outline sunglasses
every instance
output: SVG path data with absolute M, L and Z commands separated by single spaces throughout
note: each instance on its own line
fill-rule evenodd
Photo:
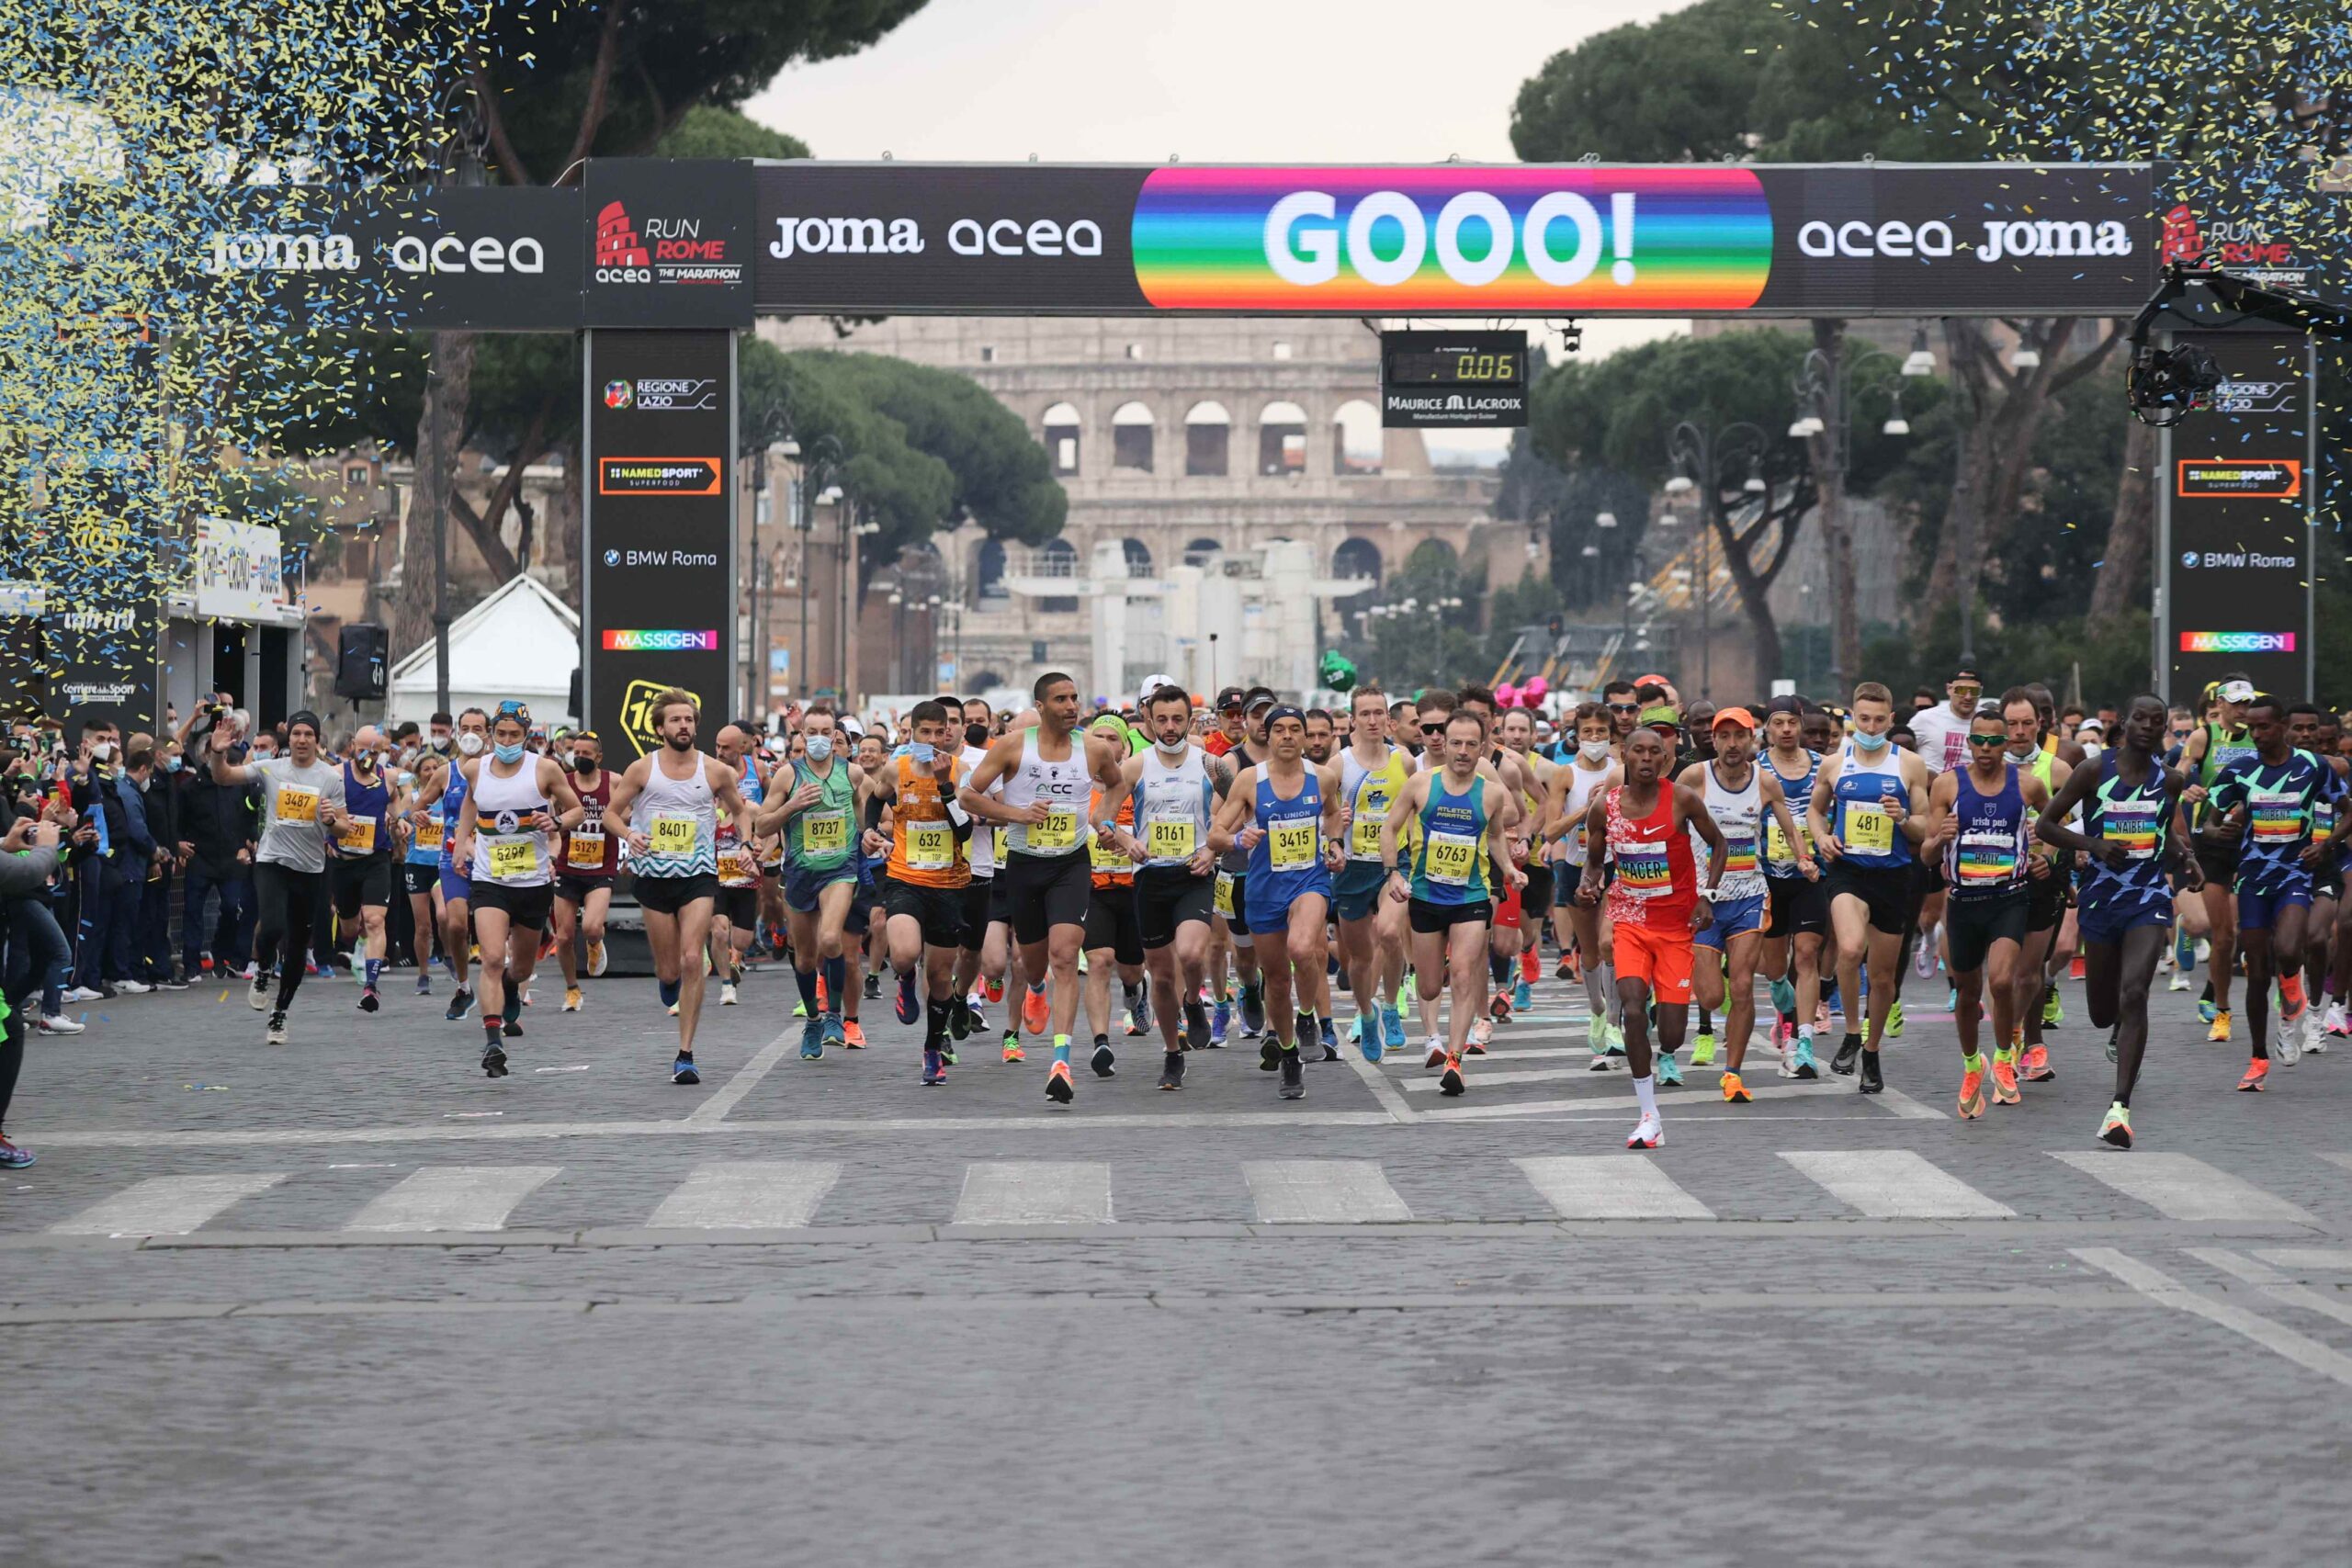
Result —
M 1973 747 L 2004 747 L 2007 743 L 2006 734 L 1990 736 L 1972 734 L 1967 737 L 1967 743 Z
M 1442 734 L 1446 727 L 1442 724 L 1424 724 L 1420 726 L 1420 732 L 1426 735 L 1435 735 Z
M 1610 704 L 1607 710 L 1612 713 L 1637 714 L 1640 710 L 1639 704 Z

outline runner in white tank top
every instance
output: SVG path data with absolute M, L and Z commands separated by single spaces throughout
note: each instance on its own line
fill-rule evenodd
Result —
M 527 752 L 528 720 L 520 703 L 502 703 L 490 728 L 491 752 L 460 764 L 468 785 L 452 850 L 471 871 L 470 917 L 481 957 L 477 993 L 485 1035 L 481 1065 L 489 1077 L 508 1076 L 503 1040 L 519 1036 L 522 999 L 535 968 L 553 900 L 550 830 L 577 825 L 585 810 L 568 780 L 566 769 L 550 758 Z
M 1622 1056 L 1622 1009 L 1611 966 L 1601 960 L 1607 947 L 1609 919 L 1604 899 L 1584 904 L 1573 893 L 1587 861 L 1586 827 L 1593 799 L 1622 779 L 1609 712 L 1600 703 L 1580 705 L 1569 719 L 1577 743 L 1572 760 L 1554 772 L 1549 786 L 1544 835 L 1566 846 L 1562 863 L 1576 870 L 1576 875 L 1555 883 L 1555 919 L 1564 921 L 1563 944 L 1572 938 L 1579 954 L 1589 1011 L 1588 1036 L 1592 1070 L 1604 1070 Z

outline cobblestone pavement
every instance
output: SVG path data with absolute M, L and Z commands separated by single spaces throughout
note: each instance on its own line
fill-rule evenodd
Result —
M 1315 1065 L 1303 1103 L 1281 1104 L 1250 1045 L 1194 1056 L 1182 1093 L 1157 1091 L 1158 1041 L 1116 1037 L 1117 1077 L 1080 1072 L 1074 1108 L 1047 1106 L 1042 1045 L 1019 1067 L 975 1037 L 944 1089 L 921 1088 L 913 1032 L 865 1003 L 871 1048 L 800 1061 L 788 978 L 763 974 L 706 1019 L 700 1089 L 669 1085 L 672 1029 L 645 981 L 594 983 L 582 1015 L 531 1008 L 506 1080 L 478 1075 L 479 1031 L 390 979 L 383 1014 L 357 1015 L 348 983 L 306 987 L 283 1049 L 229 988 L 97 1004 L 82 1037 L 34 1040 L 10 1130 L 41 1162 L 0 1177 L 0 1335 L 13 1370 L 0 1560 L 13 1563 L 577 1562 L 586 1553 L 707 1562 L 1554 1562 L 1632 1555 L 1671 1563 L 2343 1561 L 2347 1533 L 2326 1502 L 2352 1450 L 2352 1043 L 2276 1071 L 2268 1094 L 2233 1094 L 2244 1046 L 2206 1044 L 2188 997 L 2162 993 L 2131 1154 L 2094 1144 L 2110 1074 L 2071 985 L 2050 1083 L 1976 1123 L 1950 1116 L 1959 1068 L 1939 983 L 1920 985 L 1878 1101 L 1839 1078 L 1797 1086 L 1752 1057 L 1752 1106 L 1724 1106 L 1710 1071 L 1664 1093 L 1668 1146 L 1631 1155 L 1625 1075 L 1589 1072 L 1581 998 L 1548 982 L 1450 1100 L 1418 1059 Z

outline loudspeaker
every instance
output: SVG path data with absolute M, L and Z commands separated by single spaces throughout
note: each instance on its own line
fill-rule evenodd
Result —
M 341 628 L 334 691 L 338 696 L 357 700 L 379 701 L 387 694 L 387 635 L 383 626 L 368 623 L 349 623 Z

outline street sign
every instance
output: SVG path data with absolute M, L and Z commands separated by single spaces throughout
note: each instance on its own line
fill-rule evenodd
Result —
M 1382 333 L 1383 425 L 1396 428 L 1518 427 L 1526 424 L 1529 345 L 1523 332 L 1390 332 Z

